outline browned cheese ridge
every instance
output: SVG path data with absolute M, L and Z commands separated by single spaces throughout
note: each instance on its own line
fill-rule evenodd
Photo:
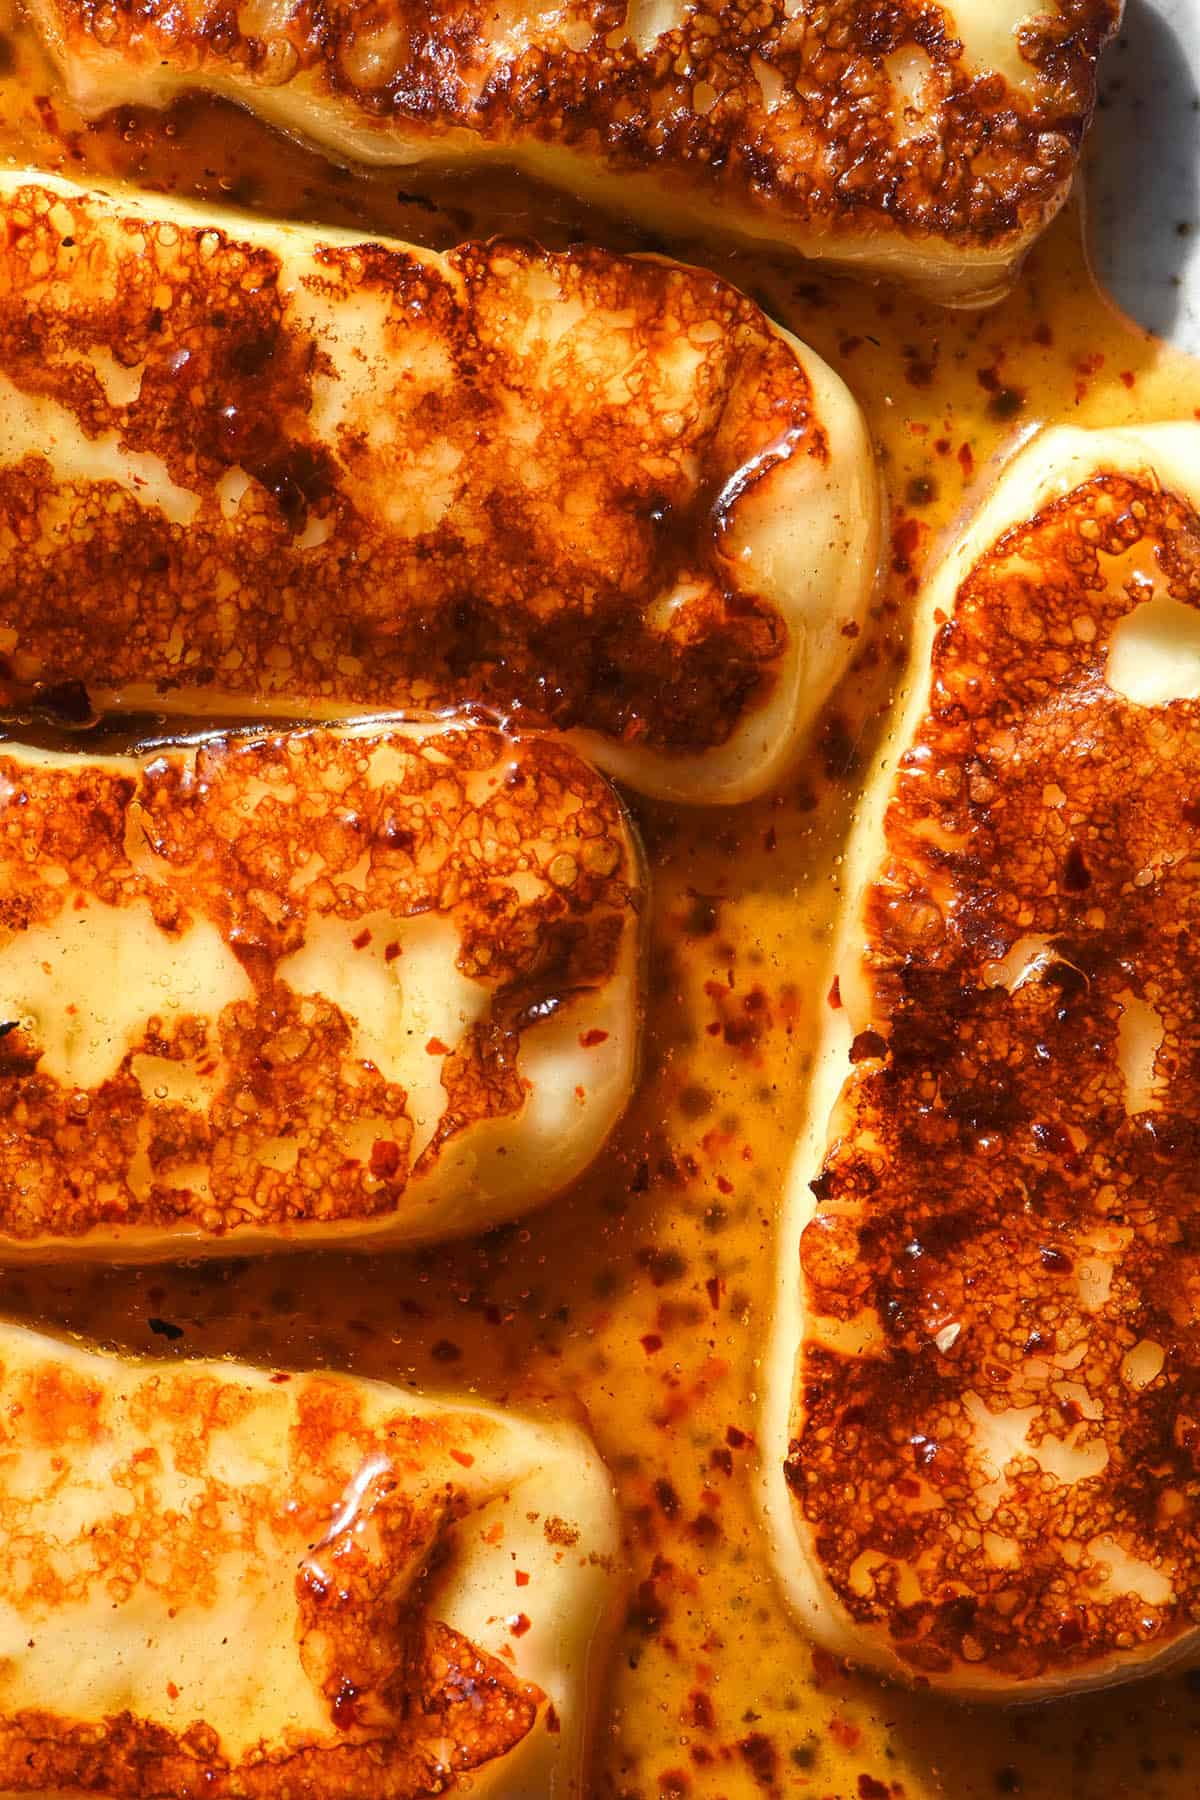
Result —
M 330 704 L 399 707 L 483 702 L 505 713 L 683 753 L 719 745 L 771 689 L 788 630 L 771 601 L 745 589 L 726 535 L 782 440 L 791 455 L 829 456 L 803 367 L 753 303 L 704 272 L 582 249 L 551 256 L 526 244 L 464 245 L 442 261 L 374 243 L 322 248 L 303 282 L 351 328 L 361 316 L 380 334 L 392 388 L 345 395 L 336 427 L 317 433 L 311 419 L 314 381 L 339 382 L 321 333 L 293 315 L 274 252 L 225 232 L 132 216 L 119 224 L 117 251 L 93 233 L 88 203 L 30 188 L 8 206 L 0 258 L 0 372 L 25 396 L 53 401 L 92 442 L 116 435 L 124 454 L 158 459 L 194 509 L 187 521 L 110 480 L 55 471 L 35 452 L 0 470 L 0 645 L 19 679 L 111 689 L 131 683 Z M 580 349 L 558 350 L 553 383 L 539 377 L 539 360 L 550 355 L 538 308 L 547 299 L 588 324 Z M 134 396 L 116 405 L 90 359 L 97 354 L 141 375 Z M 660 372 L 684 347 L 697 361 L 685 394 Z M 652 609 L 676 589 L 684 594 L 665 622 Z M 230 516 L 226 477 L 246 487 Z
M 866 967 L 885 1032 L 860 1031 L 800 1253 L 809 1316 L 845 1320 L 875 1309 L 882 1341 L 855 1358 L 810 1341 L 802 1355 L 803 1418 L 787 1472 L 827 1578 L 856 1622 L 884 1633 L 915 1673 L 1034 1677 L 1176 1637 L 1200 1621 L 1200 1255 L 1197 1009 L 1193 948 L 1200 917 L 1200 705 L 1189 700 L 1140 709 L 1105 685 L 1112 630 L 1146 592 L 1139 570 L 1190 606 L 1200 592 L 1200 520 L 1184 501 L 1128 477 L 1097 476 L 1006 534 L 972 569 L 936 639 L 928 710 L 900 762 L 886 817 L 884 861 L 866 896 Z M 1127 1111 L 1119 1042 L 1122 1014 L 1135 1000 L 1152 1003 L 1163 1024 L 1154 1106 Z M 993 1415 L 1026 1407 L 1024 1442 L 995 1491 L 975 1440 L 980 1406 Z M 1157 1605 L 1105 1582 L 1105 1551 L 1114 1546 L 1169 1576 L 1169 1598 Z M 1010 991 L 993 966 L 1031 935 L 1052 952 Z M 1043 1470 L 1038 1451 L 1086 1465 L 1087 1478 L 1058 1480 Z M 1125 1358 L 1140 1344 L 1150 1356 L 1145 1386 Z M 1112 1285 L 1089 1277 L 1107 1263 Z
M 111 1076 L 84 1093 L 39 1069 L 39 1050 L 16 1020 L 0 1038 L 0 1230 L 13 1239 L 75 1236 L 106 1224 L 201 1227 L 207 1234 L 266 1225 L 379 1218 L 401 1207 L 410 1178 L 432 1171 L 450 1140 L 480 1121 L 518 1114 L 527 1097 L 517 1058 L 527 1020 L 610 978 L 637 900 L 621 809 L 610 787 L 561 744 L 469 726 L 419 741 L 313 732 L 244 741 L 213 739 L 189 758 L 163 757 L 123 772 L 110 766 L 38 766 L 0 754 L 5 803 L 0 812 L 0 926 L 17 934 L 56 921 L 66 906 L 146 907 L 169 939 L 198 919 L 213 925 L 251 979 L 253 998 L 230 1002 L 215 1021 L 183 1010 L 150 1018 Z M 412 1163 L 405 1090 L 354 1053 L 351 1022 L 331 994 L 297 994 L 278 973 L 316 919 L 363 920 L 382 914 L 398 923 L 441 913 L 461 937 L 458 970 L 490 991 L 490 1010 L 452 1045 L 437 1043 L 447 1104 L 431 1139 Z M 148 1096 L 134 1073 L 138 1055 L 194 1064 L 219 1084 L 206 1110 Z M 369 760 L 380 746 L 397 767 L 389 780 L 373 782 Z M 290 1167 L 272 1166 L 266 1147 L 283 1139 L 297 1150 Z M 368 946 L 367 926 L 353 942 L 371 955 L 403 956 L 401 944 Z M 346 1139 L 356 1123 L 371 1137 L 361 1157 L 347 1155 Z M 207 1198 L 192 1185 L 197 1164 L 207 1171 Z M 521 898 L 521 884 L 533 879 L 541 892 Z
M 155 1493 L 163 1459 L 148 1447 L 113 1468 L 114 1510 L 84 1527 L 84 1540 L 57 1545 L 77 1570 L 64 1584 L 55 1545 L 38 1532 L 37 1502 L 12 1493 L 0 1501 L 6 1547 L 0 1558 L 0 1598 L 17 1607 L 79 1604 L 93 1584 L 106 1586 L 116 1606 L 145 1581 L 192 1610 L 215 1605 L 212 1571 L 224 1557 L 261 1555 L 264 1533 L 279 1547 L 319 1540 L 365 1453 L 386 1466 L 363 1496 L 359 1528 L 334 1539 L 324 1553 L 333 1587 L 303 1561 L 297 1576 L 297 1656 L 328 1702 L 336 1743 L 291 1748 L 264 1744 L 235 1762 L 222 1755 L 217 1734 L 201 1719 L 177 1730 L 126 1712 L 95 1723 L 70 1724 L 54 1712 L 25 1710 L 0 1719 L 0 1786 L 9 1793 L 96 1792 L 125 1800 L 302 1800 L 420 1800 L 457 1789 L 460 1778 L 510 1752 L 534 1727 L 544 1695 L 428 1612 L 416 1567 L 436 1567 L 470 1503 L 448 1480 L 415 1499 L 404 1485 L 490 1429 L 485 1418 L 397 1414 L 370 1427 L 354 1390 L 337 1380 L 306 1379 L 289 1437 L 289 1489 L 223 1480 L 212 1472 L 215 1442 L 265 1403 L 262 1396 L 183 1367 L 149 1381 L 130 1409 L 133 1423 L 169 1437 L 175 1468 L 204 1485 L 200 1502 L 175 1511 Z M 28 1442 L 59 1454 L 58 1484 L 68 1484 L 71 1445 L 84 1452 L 108 1430 L 106 1388 L 85 1376 L 48 1363 L 0 1374 L 4 1402 L 0 1446 L 18 1456 Z M 134 1502 L 138 1531 L 130 1533 L 129 1498 Z
M 437 150 L 440 139 L 466 131 L 489 147 L 578 153 L 616 173 L 655 172 L 670 190 L 702 185 L 705 197 L 757 216 L 781 239 L 792 222 L 826 233 L 835 254 L 839 235 L 879 230 L 971 250 L 1018 244 L 1047 222 L 1066 190 L 1095 97 L 1096 58 L 1119 17 L 1117 0 L 1058 0 L 1022 25 L 1018 47 L 1036 90 L 1032 97 L 997 71 L 974 71 L 951 9 L 915 0 L 769 1 L 759 6 L 703 4 L 655 23 L 655 40 L 641 43 L 626 0 L 600 0 L 580 16 L 558 11 L 533 26 L 525 8 L 460 0 L 434 11 L 411 0 L 379 0 L 369 6 L 299 0 L 238 6 L 229 0 L 48 0 L 45 9 L 69 62 L 128 69 L 127 101 L 137 100 L 136 72 L 225 82 L 240 97 L 297 86 L 315 103 L 326 97 L 366 134 Z M 906 133 L 889 58 L 913 52 L 928 60 L 929 82 L 941 98 L 936 132 Z

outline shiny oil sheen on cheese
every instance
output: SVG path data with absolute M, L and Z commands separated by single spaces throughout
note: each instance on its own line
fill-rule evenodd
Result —
M 504 162 L 661 230 L 723 232 L 915 282 L 938 299 L 993 299 L 1067 191 L 1095 97 L 1097 56 L 1120 16 L 1120 0 L 958 0 L 939 6 L 916 0 L 775 0 L 762 7 L 687 7 L 674 0 L 609 0 L 495 7 L 473 0 L 439 12 L 410 0 L 317 9 L 304 0 L 186 1 L 34 0 L 32 9 L 75 101 L 93 114 L 121 104 L 159 105 L 196 88 L 230 98 L 351 162 L 403 165 L 425 160 L 460 166 Z
M 478 1405 L 426 1400 L 359 1378 L 263 1371 L 228 1362 L 141 1362 L 96 1354 L 5 1324 L 0 1339 L 0 1796 L 16 1796 L 261 1800 L 308 1795 L 351 1800 L 417 1800 L 436 1794 L 579 1800 L 589 1662 L 606 1613 L 616 1532 L 607 1475 L 582 1433 Z
M 209 740 L 130 758 L 0 747 L 0 1245 L 6 1253 L 146 1256 L 432 1238 L 481 1228 L 552 1197 L 588 1166 L 624 1107 L 634 1078 L 639 1017 L 640 863 L 613 789 L 563 744 L 475 725 L 388 725 Z
M 860 413 L 838 377 L 716 276 L 659 260 L 493 242 L 437 253 L 143 199 L 111 198 L 19 171 L 0 175 L 0 652 L 17 682 L 83 683 L 97 703 L 201 711 L 224 701 L 289 716 L 483 702 L 501 715 L 570 732 L 593 759 L 637 788 L 689 801 L 733 801 L 762 790 L 796 759 L 803 733 L 848 661 L 874 585 L 878 516 L 877 475 Z
M 1142 1674 L 1194 1649 L 1200 1606 L 1200 1139 L 1196 1126 L 1200 1057 L 1195 951 L 1200 931 L 1200 427 L 1190 424 L 1124 430 L 1047 432 L 1019 454 L 923 594 L 907 698 L 869 787 L 850 855 L 848 899 L 826 1029 L 788 1202 L 765 1431 L 768 1509 L 779 1570 L 803 1619 L 835 1651 L 954 1691 L 1006 1699 L 1046 1697 Z

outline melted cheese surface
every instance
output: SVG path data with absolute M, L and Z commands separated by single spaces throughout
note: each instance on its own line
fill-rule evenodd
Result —
M 590 1650 L 606 1614 L 615 1525 L 605 1472 L 581 1433 L 477 1405 L 419 1399 L 378 1383 L 202 1362 L 142 1363 L 99 1355 L 8 1325 L 0 1327 L 0 1522 L 0 1790 L 75 1795 L 102 1789 L 119 1800 L 162 1793 L 295 1794 L 297 1782 L 353 1800 L 409 1800 L 462 1783 L 478 1794 L 578 1796 Z M 518 1607 L 511 1602 L 514 1553 L 528 1577 Z
M 183 205 L 162 197 L 109 197 L 52 177 L 8 171 L 0 174 L 0 647 L 17 683 L 82 684 L 97 705 L 314 717 L 482 703 L 501 716 L 568 732 L 588 755 L 637 789 L 699 803 L 743 800 L 795 765 L 807 730 L 847 662 L 874 588 L 879 524 L 878 476 L 857 405 L 828 366 L 721 279 L 659 258 L 623 258 L 585 247 L 551 255 L 527 243 L 468 243 L 447 254 Z
M 0 749 L 0 1168 L 5 1172 L 0 1231 L 12 1252 L 147 1255 L 393 1238 L 422 1240 L 491 1223 L 559 1192 L 598 1152 L 629 1096 L 637 1054 L 641 887 L 637 849 L 614 793 L 564 745 L 466 725 L 390 725 L 205 741 L 134 758 Z
M 193 0 L 166 13 L 114 11 L 99 0 L 36 0 L 33 11 L 75 101 L 92 113 L 131 103 L 161 105 L 194 88 L 228 97 L 354 162 L 403 165 L 426 159 L 465 166 L 504 162 L 660 230 L 713 230 L 911 281 L 943 301 L 994 300 L 1067 193 L 1083 131 L 1095 103 L 1097 58 L 1120 18 L 1119 0 L 1060 0 L 1041 8 L 1020 0 L 961 0 L 935 6 L 904 0 L 867 14 L 852 0 L 788 0 L 751 13 L 730 6 L 696 12 L 671 0 L 622 0 L 585 10 L 561 3 L 536 9 L 469 0 L 444 19 L 407 0 L 315 20 L 298 2 L 221 12 L 213 0 Z
M 870 781 L 848 861 L 851 882 L 817 1073 L 790 1182 L 766 1414 L 766 1502 L 776 1561 L 791 1599 L 820 1641 L 841 1653 L 956 1693 L 1038 1699 L 1141 1675 L 1193 1651 L 1199 1574 L 1190 1522 L 1197 1494 L 1190 1445 L 1194 1315 L 1192 1090 L 1198 1029 L 1188 938 L 1200 903 L 1193 797 L 1199 777 L 1193 648 L 1200 549 L 1200 426 L 1045 432 L 1018 454 L 923 590 L 907 696 Z

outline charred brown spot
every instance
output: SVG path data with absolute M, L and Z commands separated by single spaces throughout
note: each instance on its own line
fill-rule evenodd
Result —
M 1081 845 L 1075 843 L 1070 846 L 1065 861 L 1063 875 L 1064 886 L 1071 892 L 1082 893 L 1090 886 L 1091 878 Z

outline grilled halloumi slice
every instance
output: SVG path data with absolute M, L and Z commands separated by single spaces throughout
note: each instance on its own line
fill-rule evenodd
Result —
M 57 1799 L 102 1793 L 114 1800 L 339 1796 L 339 1800 L 409 1800 L 459 1792 L 517 1800 L 579 1800 L 590 1667 L 612 1597 L 617 1532 L 610 1483 L 593 1448 L 579 1431 L 477 1404 L 423 1399 L 372 1381 L 327 1374 L 270 1373 L 230 1362 L 141 1361 L 96 1354 L 6 1323 L 0 1332 L 0 1793 Z
M 455 167 L 504 163 L 667 231 L 714 230 L 909 281 L 946 302 L 983 301 L 1002 293 L 1020 257 L 1064 200 L 1096 96 L 1096 60 L 1120 17 L 1120 0 L 953 0 L 953 4 L 863 7 L 854 0 L 795 0 L 767 12 L 723 4 L 695 12 L 666 0 L 489 7 L 473 0 L 433 13 L 406 0 L 313 7 L 308 0 L 248 0 L 234 11 L 215 0 L 113 4 L 108 0 L 30 0 L 74 101 L 93 114 L 125 103 L 163 106 L 190 89 L 225 96 L 352 162 L 399 165 L 430 160 Z
M 844 667 L 874 585 L 878 479 L 859 410 L 833 372 L 717 277 L 662 261 L 500 244 L 468 246 L 446 255 L 244 218 L 207 216 L 158 199 L 116 199 L 20 172 L 0 175 L 0 649 L 18 680 L 82 682 L 100 703 L 202 709 L 222 696 L 288 715 L 481 702 L 504 715 L 570 732 L 587 754 L 635 787 L 695 802 L 740 800 L 770 784 L 796 756 L 802 734 Z
M 148 1257 L 419 1241 L 481 1229 L 550 1199 L 593 1160 L 624 1107 L 634 1081 L 639 1021 L 640 859 L 625 816 L 610 786 L 559 741 L 446 722 L 218 738 L 136 757 L 54 753 L 0 745 L 0 1255 Z
M 1196 1123 L 1200 1022 L 1192 947 L 1200 921 L 1200 426 L 1049 432 L 1020 453 L 924 593 L 907 701 L 871 782 L 850 857 L 847 905 L 824 1041 L 790 1188 L 765 1427 L 767 1504 L 779 1569 L 802 1617 L 837 1652 L 962 1693 L 1031 1699 L 1131 1677 L 1198 1647 L 1200 1477 L 1200 1164 Z

